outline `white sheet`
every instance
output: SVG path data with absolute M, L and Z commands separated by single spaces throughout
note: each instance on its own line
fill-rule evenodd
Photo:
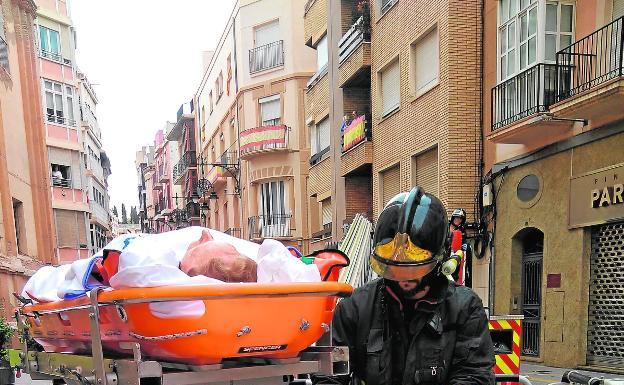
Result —
M 291 255 L 287 248 L 276 240 L 266 240 L 260 245 L 213 230 L 200 227 L 190 227 L 184 229 L 158 234 L 127 234 L 114 239 L 104 249 L 121 251 L 118 272 L 110 280 L 110 287 L 115 288 L 140 287 L 150 287 L 170 285 L 187 285 L 224 283 L 218 280 L 203 276 L 190 277 L 178 268 L 190 244 L 198 240 L 204 230 L 209 230 L 214 240 L 227 242 L 233 245 L 238 252 L 256 261 L 257 265 L 258 283 L 279 282 L 317 282 L 321 280 L 320 274 L 315 265 L 307 265 Z M 91 289 L 96 283 L 87 279 L 94 259 L 103 256 L 101 251 L 92 257 L 57 267 L 45 266 L 29 279 L 21 295 L 42 302 L 55 301 L 66 298 L 72 298 Z M 181 316 L 201 316 L 204 312 L 203 301 L 188 301 L 183 303 L 170 303 L 150 304 L 151 311 L 159 317 L 166 318 Z

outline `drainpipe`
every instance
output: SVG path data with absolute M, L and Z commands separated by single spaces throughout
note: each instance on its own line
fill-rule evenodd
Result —
M 241 231 L 241 238 L 244 233 L 243 229 L 244 223 L 244 202 L 243 197 L 242 174 L 242 170 L 240 158 L 240 121 L 238 101 L 238 92 L 239 88 L 238 83 L 238 70 L 236 36 L 236 13 L 231 17 L 232 25 L 233 47 L 233 63 L 234 69 L 235 95 L 235 103 L 236 109 L 235 113 L 236 119 L 236 126 L 237 138 L 236 136 L 238 154 L 237 159 L 238 166 L 239 202 L 239 211 Z

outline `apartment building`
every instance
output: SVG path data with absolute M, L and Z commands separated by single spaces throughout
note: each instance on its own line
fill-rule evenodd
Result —
M 137 171 L 138 187 L 138 198 L 139 204 L 138 213 L 141 232 L 148 233 L 154 232 L 154 217 L 156 217 L 154 195 L 154 180 L 155 176 L 154 157 L 154 150 L 153 146 L 145 146 L 135 153 L 135 166 Z
M 180 158 L 178 151 L 178 143 L 167 139 L 168 133 L 174 128 L 174 123 L 170 122 L 166 122 L 165 127 L 157 131 L 154 141 L 154 174 L 151 178 L 152 190 L 152 198 L 154 202 L 154 207 L 153 228 L 157 233 L 168 231 L 187 226 L 187 219 L 184 212 L 182 199 L 181 186 L 174 184 L 173 177 L 173 165 L 177 164 Z
M 523 358 L 561 367 L 590 366 L 624 370 L 624 339 L 622 317 L 624 313 L 624 287 L 622 276 L 624 269 L 624 209 L 621 178 L 624 171 L 624 156 L 621 149 L 624 144 L 624 38 L 624 0 L 597 1 L 485 0 L 483 105 L 484 109 L 485 165 L 495 196 L 491 212 L 494 213 L 495 285 L 493 310 L 495 314 L 524 314 L 522 344 Z
M 0 1 L 0 214 L 0 316 L 8 319 L 17 305 L 11 293 L 19 292 L 29 276 L 43 264 L 58 262 L 54 249 L 54 238 L 49 236 L 54 230 L 50 191 L 50 177 L 44 133 L 41 101 L 37 96 L 41 93 L 37 70 L 37 51 L 33 27 L 36 14 L 36 6 L 33 1 Z
M 195 95 L 198 138 L 198 175 L 201 208 L 204 225 L 255 241 L 274 238 L 307 251 L 309 247 L 308 199 L 306 189 L 308 172 L 309 146 L 305 123 L 304 92 L 307 82 L 315 70 L 314 51 L 300 43 L 303 38 L 303 1 L 269 0 L 254 1 L 240 0 L 234 6 L 231 16 Z
M 66 0 L 39 0 L 37 6 L 36 30 L 38 35 L 39 69 L 44 120 L 44 130 L 48 147 L 49 169 L 51 176 L 51 191 L 56 242 L 56 252 L 59 262 L 66 263 L 89 256 L 91 248 L 90 233 L 90 215 L 91 211 L 83 153 L 83 136 L 78 99 L 78 80 L 75 62 L 75 34 Z
M 94 254 L 104 247 L 112 237 L 111 226 L 111 218 L 109 212 L 108 177 L 111 173 L 110 161 L 102 145 L 102 134 L 97 120 L 96 109 L 98 100 L 95 92 L 84 73 L 77 71 L 76 73 L 81 126 L 82 150 L 82 155 L 85 172 L 85 189 L 90 208 L 89 222 L 90 244 L 91 253 Z
M 305 44 L 316 50 L 316 72 L 306 86 L 306 122 L 310 139 L 309 177 L 308 181 L 309 219 L 313 250 L 325 248 L 327 241 L 338 241 L 342 238 L 345 227 L 358 212 L 372 218 L 372 170 L 373 154 L 371 100 L 371 28 L 369 2 L 350 0 L 332 1 L 322 0 L 309 0 L 304 7 Z
M 173 167 L 172 174 L 172 178 L 174 185 L 180 186 L 181 197 L 179 198 L 180 204 L 184 207 L 183 211 L 179 212 L 176 219 L 187 222 L 188 225 L 197 226 L 202 225 L 199 198 L 199 185 L 197 173 L 197 157 L 196 153 L 197 145 L 197 140 L 194 107 L 194 102 L 192 99 L 190 102 L 182 104 L 178 110 L 176 122 L 167 134 L 167 138 L 174 146 L 177 141 L 177 151 L 179 155 L 179 160 Z

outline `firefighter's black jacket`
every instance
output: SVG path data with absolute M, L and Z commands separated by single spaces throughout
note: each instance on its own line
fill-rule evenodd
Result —
M 426 298 L 418 302 L 402 301 L 383 280 L 376 280 L 354 291 L 352 296 L 339 302 L 334 316 L 333 327 L 334 345 L 339 346 L 349 346 L 350 362 L 354 381 L 368 385 L 406 385 L 429 384 L 470 385 L 494 385 L 493 367 L 495 358 L 487 320 L 481 301 L 471 289 L 463 286 L 457 286 L 442 276 L 435 279 Z

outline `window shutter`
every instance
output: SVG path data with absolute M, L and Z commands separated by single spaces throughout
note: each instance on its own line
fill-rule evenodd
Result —
M 78 236 L 79 232 L 76 215 L 76 211 L 64 210 L 55 210 L 56 219 L 57 237 L 58 247 L 64 247 L 77 248 L 79 243 Z
M 613 20 L 617 19 L 620 17 L 624 16 L 624 0 L 613 0 Z
M 331 203 L 331 199 L 326 199 L 322 201 L 322 225 L 324 226 L 328 224 L 332 223 L 332 214 Z
M 413 183 L 423 188 L 427 192 L 436 195 L 438 194 L 438 150 L 437 147 L 415 157 L 415 162 L 413 162 L 416 169 L 415 172 L 415 177 Z
M 400 100 L 400 77 L 399 62 L 397 59 L 395 62 L 389 65 L 386 69 L 381 72 L 382 110 L 382 115 L 386 115 L 394 110 L 399 106 Z
M 310 146 L 312 155 L 313 155 L 319 152 L 319 150 L 318 145 L 319 147 L 318 138 L 318 133 L 317 135 L 318 130 L 318 126 L 314 125 L 315 126 L 309 126 L 310 132 Z
M 279 40 L 279 23 L 276 21 L 271 23 L 257 28 L 255 32 L 255 47 L 263 46 L 276 41 Z
M 416 79 L 416 91 L 417 93 L 426 87 L 437 81 L 438 77 L 439 60 L 438 47 L 438 38 L 437 27 L 416 43 L 415 61 Z
M 322 38 L 321 38 L 317 44 L 316 51 L 317 49 L 317 70 L 319 70 L 323 68 L 328 62 L 328 48 L 327 35 L 326 35 Z
M 279 95 L 275 95 L 277 96 L 261 99 L 260 101 L 262 125 L 268 125 L 264 122 L 268 122 L 271 124 L 276 124 L 273 122 L 281 117 L 280 108 L 280 102 Z
M 382 201 L 384 207 L 387 202 L 401 191 L 400 184 L 400 167 L 397 165 L 381 173 L 382 185 Z
M 330 147 L 330 126 L 329 117 L 321 121 L 318 126 L 319 134 L 319 152 L 324 150 Z

